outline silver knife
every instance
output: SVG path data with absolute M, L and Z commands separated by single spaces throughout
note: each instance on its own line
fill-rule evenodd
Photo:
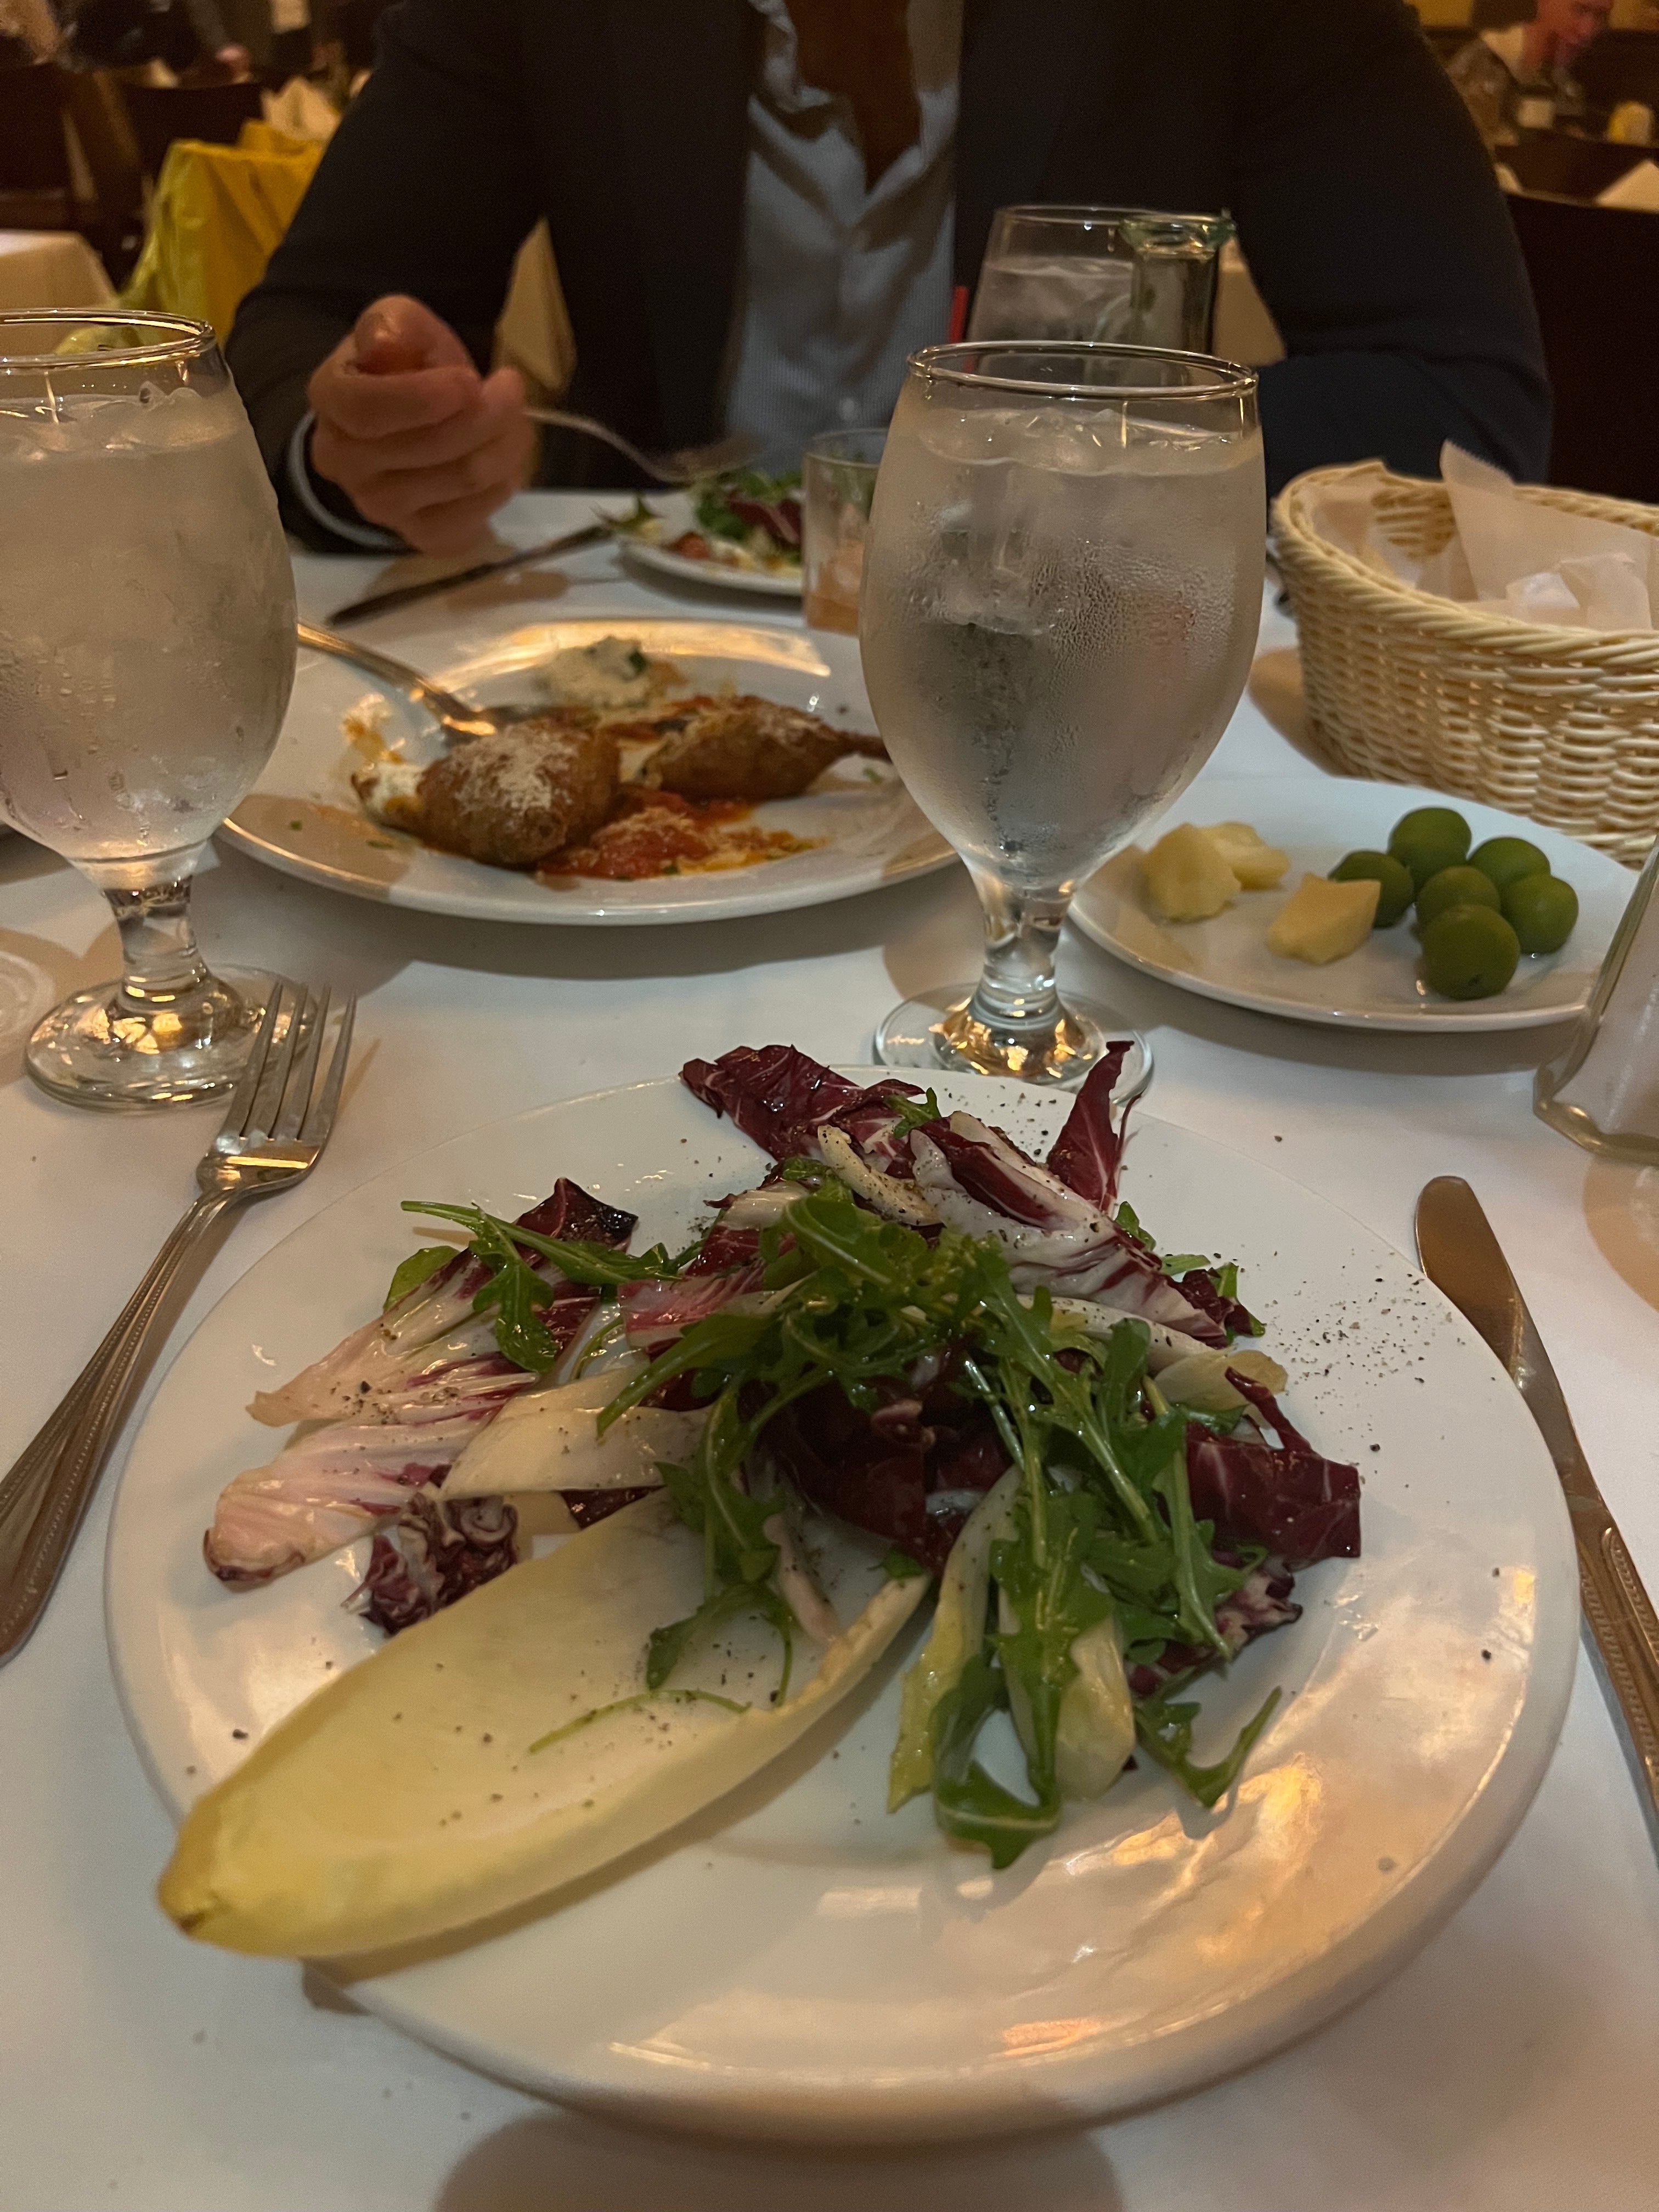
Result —
M 1659 1620 L 1585 1459 L 1558 1380 L 1492 1229 L 1472 1188 L 1459 1177 L 1434 1178 L 1422 1189 L 1416 1210 L 1416 1233 L 1422 1268 L 1485 1339 L 1515 1381 L 1551 1453 L 1568 1503 L 1578 1557 L 1582 1603 L 1607 1686 L 1623 1718 L 1628 1753 L 1655 1838 L 1659 1843 Z
M 324 619 L 333 627 L 408 605 L 492 574 L 533 564 L 602 542 L 611 535 L 610 523 L 601 520 L 546 542 L 476 563 L 460 571 L 402 586 L 354 601 L 336 610 Z

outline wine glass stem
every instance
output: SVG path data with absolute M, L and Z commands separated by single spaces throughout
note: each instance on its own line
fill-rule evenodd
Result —
M 197 1014 L 210 1015 L 205 1004 L 214 981 L 198 950 L 189 913 L 191 877 L 186 876 L 137 889 L 105 888 L 121 938 L 124 972 L 119 989 L 125 1011 L 151 1022 L 159 1014 L 171 1014 L 185 1032 L 194 1027 Z
M 1028 892 L 1014 889 L 993 874 L 975 870 L 974 876 L 984 914 L 987 944 L 984 968 L 968 1010 L 969 1017 L 994 1031 L 1030 1035 L 1054 1030 L 1062 1012 L 1055 979 L 1055 958 L 1060 932 L 1070 902 L 1069 895 L 1055 891 Z

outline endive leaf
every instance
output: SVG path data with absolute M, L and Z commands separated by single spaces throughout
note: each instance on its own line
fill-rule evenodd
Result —
M 695 1608 L 702 1596 L 701 1547 L 661 1495 L 637 1501 L 542 1559 L 521 1565 L 395 1640 L 308 1699 L 191 1810 L 159 1890 L 162 1905 L 189 1935 L 237 1951 L 299 1957 L 347 1954 L 424 1941 L 538 1898 L 658 1838 L 765 1767 L 863 1679 L 921 1600 L 926 1583 L 892 1580 L 850 1546 L 830 1594 L 856 1616 L 782 1708 L 768 1704 L 778 1674 L 776 1636 L 761 1622 L 733 1621 L 662 1698 L 641 1699 L 649 1631 Z

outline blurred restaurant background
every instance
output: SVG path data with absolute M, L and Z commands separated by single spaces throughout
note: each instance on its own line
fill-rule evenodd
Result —
M 222 340 L 295 212 L 328 137 L 374 65 L 375 24 L 387 0 L 0 0 L 0 308 L 93 307 L 118 295 L 132 307 L 181 313 L 210 323 Z M 1626 499 L 1659 501 L 1659 412 L 1641 388 L 1659 336 L 1659 0 L 1418 0 L 1423 33 L 1474 114 L 1504 189 L 1536 298 L 1556 404 L 1549 483 Z M 497 356 L 523 371 L 532 401 L 556 399 L 574 373 L 574 349 L 544 230 L 526 241 L 498 335 Z M 1234 241 L 1223 254 L 1212 338 L 1217 354 L 1260 366 L 1281 356 L 1279 334 Z

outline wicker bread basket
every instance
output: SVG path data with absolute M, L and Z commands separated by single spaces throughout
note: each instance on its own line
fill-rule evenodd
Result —
M 1437 552 L 1454 534 L 1450 502 L 1441 483 L 1393 476 L 1376 462 L 1310 472 L 1289 484 L 1274 506 L 1276 553 L 1298 626 L 1305 706 L 1311 732 L 1340 769 L 1358 776 L 1424 785 L 1486 802 L 1567 832 L 1634 866 L 1659 835 L 1659 632 L 1594 632 L 1475 615 L 1460 605 L 1381 574 L 1310 526 L 1310 496 L 1337 484 L 1375 488 L 1376 525 L 1394 543 L 1419 559 Z M 1659 534 L 1659 508 L 1547 488 L 1526 487 L 1522 498 Z

